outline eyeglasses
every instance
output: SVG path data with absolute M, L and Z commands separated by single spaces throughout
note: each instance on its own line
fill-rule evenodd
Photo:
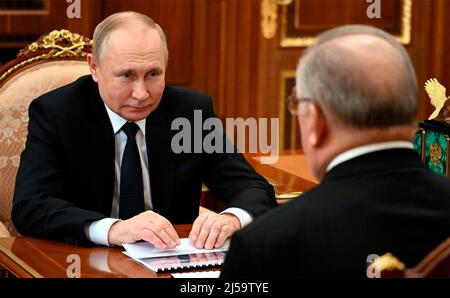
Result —
M 300 102 L 311 102 L 313 101 L 312 98 L 298 98 L 296 95 L 296 89 L 295 85 L 292 89 L 292 93 L 287 97 L 287 103 L 288 109 L 291 114 L 295 116 L 298 116 L 299 114 L 298 110 Z

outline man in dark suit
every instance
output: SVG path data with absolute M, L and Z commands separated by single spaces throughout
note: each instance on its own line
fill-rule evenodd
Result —
M 92 75 L 82 77 L 70 84 L 48 93 L 33 101 L 29 109 L 29 133 L 17 176 L 12 217 L 15 226 L 21 234 L 80 244 L 118 245 L 143 240 L 148 241 L 159 248 L 171 248 L 179 244 L 179 238 L 172 224 L 194 223 L 190 236 L 198 248 L 220 247 L 233 232 L 276 205 L 273 189 L 266 180 L 256 173 L 239 153 L 175 153 L 171 139 L 177 132 L 170 128 L 175 119 L 186 119 L 193 124 L 195 111 L 200 111 L 203 119 L 215 117 L 210 97 L 196 92 L 165 85 L 165 74 L 168 57 L 166 38 L 161 28 L 147 16 L 133 12 L 125 12 L 110 16 L 97 26 L 94 35 L 93 55 L 88 55 L 88 62 Z M 199 216 L 199 205 L 202 183 L 206 184 L 214 196 L 226 202 L 228 208 L 219 214 L 206 213 Z M 220 137 L 227 140 L 223 132 Z
M 405 50 L 392 36 L 378 29 L 365 26 L 344 26 L 321 34 L 317 42 L 304 53 L 297 70 L 296 93 L 290 99 L 291 112 L 298 116 L 303 148 L 312 171 L 321 183 L 295 200 L 264 215 L 233 235 L 221 277 L 366 277 L 367 266 L 374 257 L 390 252 L 404 262 L 406 266 L 414 266 L 430 251 L 449 236 L 450 210 L 450 179 L 432 172 L 422 164 L 411 143 L 413 133 L 416 129 L 415 119 L 417 110 L 417 84 L 413 67 Z

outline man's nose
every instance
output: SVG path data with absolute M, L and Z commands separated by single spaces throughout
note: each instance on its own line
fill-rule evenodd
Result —
M 145 100 L 149 97 L 149 93 L 146 85 L 144 81 L 142 80 L 138 80 L 140 81 L 135 82 L 133 88 L 133 92 L 132 97 L 137 100 L 141 100 L 139 101 Z

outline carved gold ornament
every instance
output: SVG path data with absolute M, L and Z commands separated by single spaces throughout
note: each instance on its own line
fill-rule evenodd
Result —
M 31 51 L 36 51 L 38 48 L 38 44 L 35 42 L 34 42 L 28 46 L 28 49 Z
M 448 98 L 446 95 L 446 88 L 438 82 L 436 78 L 433 78 L 426 81 L 425 86 L 426 93 L 427 93 L 430 99 L 431 104 L 435 107 L 435 111 L 430 115 L 429 120 L 437 118 L 441 111 L 441 110 L 446 111 L 446 109 L 443 110 L 444 107 L 450 96 Z M 447 115 L 444 115 L 444 118 L 446 118 Z
M 441 147 L 438 143 L 432 143 L 430 147 L 430 156 L 434 166 L 436 167 L 438 166 L 443 154 L 443 151 Z
M 266 39 L 270 39 L 274 37 L 277 29 L 278 5 L 282 6 L 286 6 L 292 3 L 293 0 L 261 0 L 261 10 L 260 8 L 261 16 L 261 30 L 263 35 Z
M 1 81 L 14 71 L 26 65 L 38 60 L 44 60 L 56 58 L 84 58 L 91 50 L 93 44 L 93 40 L 78 34 L 69 32 L 69 30 L 64 29 L 60 30 L 55 30 L 37 40 L 21 50 L 17 57 L 19 58 L 27 56 L 31 56 L 32 57 L 24 60 L 10 68 L 0 76 L 0 81 Z
M 64 29 L 59 31 L 55 30 L 43 38 L 43 47 L 52 49 L 47 55 L 46 59 L 54 57 L 84 57 L 87 55 L 83 50 L 84 46 L 87 44 L 82 38 L 79 34 L 73 34 L 69 31 Z

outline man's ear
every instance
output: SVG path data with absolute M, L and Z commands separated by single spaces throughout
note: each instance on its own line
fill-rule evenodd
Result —
M 309 103 L 309 109 L 308 113 L 310 113 L 309 117 L 310 123 L 310 133 L 308 139 L 309 144 L 314 147 L 320 146 L 324 140 L 327 132 L 327 127 L 326 120 L 321 109 L 317 105 L 313 103 Z
M 94 58 L 93 54 L 88 54 L 87 57 L 87 61 L 90 71 L 92 75 L 93 80 L 96 82 L 98 82 L 98 66 L 95 57 Z

